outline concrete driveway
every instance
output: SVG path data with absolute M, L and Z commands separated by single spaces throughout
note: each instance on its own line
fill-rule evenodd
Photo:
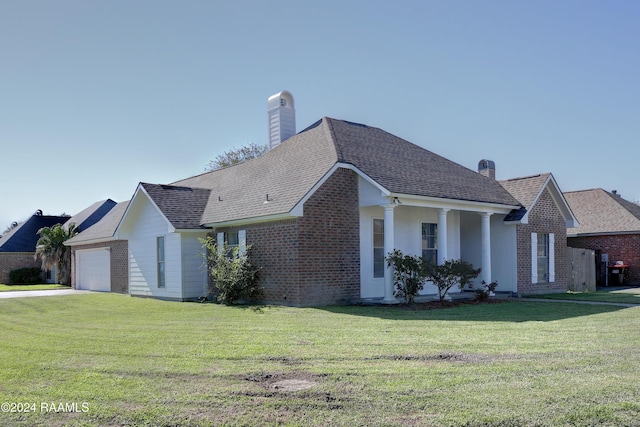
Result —
M 87 294 L 92 292 L 84 290 L 65 289 L 59 290 L 45 290 L 23 291 L 18 291 L 0 292 L 0 299 L 14 298 L 31 297 L 58 296 L 67 295 Z

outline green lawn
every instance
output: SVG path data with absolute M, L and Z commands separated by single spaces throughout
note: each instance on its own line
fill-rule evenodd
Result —
M 196 426 L 241 425 L 332 426 L 640 426 L 640 308 L 531 301 L 462 306 L 435 310 L 411 310 L 399 307 L 335 307 L 312 309 L 273 307 L 258 309 L 191 303 L 176 303 L 111 294 L 84 295 L 0 300 L 0 402 L 35 404 L 35 413 L 0 413 L 0 426 Z M 42 411 L 52 408 L 78 411 L 70 413 Z M 312 387 L 296 391 L 291 388 L 304 385 Z
M 595 292 L 587 293 L 571 292 L 540 295 L 534 295 L 530 297 L 537 298 L 584 301 L 618 303 L 629 304 L 640 304 L 640 288 L 627 288 L 610 290 L 605 288 L 603 290 L 602 288 Z
M 0 284 L 0 292 L 22 291 L 39 290 L 69 289 L 71 288 L 68 286 L 56 284 L 46 284 L 24 285 L 12 285 Z

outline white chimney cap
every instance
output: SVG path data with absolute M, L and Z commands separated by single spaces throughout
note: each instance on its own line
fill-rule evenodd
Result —
M 270 110 L 281 107 L 288 108 L 294 108 L 294 100 L 293 96 L 290 92 L 285 90 L 275 94 L 268 98 L 268 110 Z

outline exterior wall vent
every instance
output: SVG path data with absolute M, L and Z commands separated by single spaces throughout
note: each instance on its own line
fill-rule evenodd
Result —
M 269 139 L 268 150 L 272 149 L 296 133 L 294 99 L 291 93 L 287 91 L 283 91 L 268 97 L 268 113 Z
M 478 172 L 482 175 L 490 178 L 495 180 L 495 164 L 492 160 L 481 159 L 478 165 Z

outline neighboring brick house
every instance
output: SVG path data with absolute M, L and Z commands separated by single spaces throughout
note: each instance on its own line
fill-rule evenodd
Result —
M 500 182 L 509 192 L 523 204 L 523 208 L 508 215 L 504 222 L 516 224 L 517 256 L 517 278 L 519 295 L 561 292 L 567 291 L 569 284 L 567 262 L 567 228 L 577 225 L 577 221 L 551 173 L 537 175 L 501 181 Z
M 95 203 L 73 216 L 45 216 L 39 211 L 22 224 L 17 224 L 0 238 L 0 283 L 7 283 L 9 271 L 17 268 L 30 267 L 41 267 L 41 262 L 35 259 L 36 244 L 39 238 L 38 231 L 42 228 L 62 224 L 67 227 L 71 224 L 75 224 L 77 232 L 81 232 L 97 222 L 116 205 L 114 201 L 108 199 Z M 55 268 L 51 271 L 44 272 L 45 276 L 43 280 L 50 283 L 56 282 Z
M 609 192 L 600 188 L 563 193 L 580 224 L 580 227 L 567 229 L 568 241 L 568 246 L 576 248 L 584 248 L 596 251 L 596 269 L 597 285 L 604 286 L 606 282 L 606 267 L 601 262 L 601 254 L 608 254 L 609 266 L 618 261 L 622 261 L 629 266 L 629 273 L 626 284 L 640 284 L 640 206 L 636 204 L 626 200 L 614 192 Z
M 127 241 L 114 239 L 113 235 L 129 203 L 127 202 L 117 204 L 97 223 L 65 242 L 72 250 L 72 261 L 71 284 L 74 289 L 79 289 L 128 293 L 128 246 Z
M 0 283 L 8 283 L 10 271 L 21 268 L 35 267 L 40 268 L 41 262 L 35 258 L 36 244 L 39 238 L 38 232 L 41 228 L 50 227 L 56 224 L 63 224 L 70 218 L 67 216 L 52 216 L 42 215 L 42 211 L 38 211 L 27 220 L 20 224 L 14 223 L 11 229 L 0 237 Z

